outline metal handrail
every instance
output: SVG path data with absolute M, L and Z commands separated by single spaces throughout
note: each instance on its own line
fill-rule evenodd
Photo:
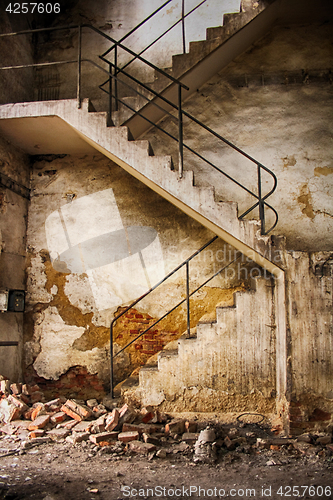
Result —
M 261 234 L 267 234 L 273 230 L 276 226 L 278 221 L 278 215 L 276 210 L 265 201 L 276 189 L 277 185 L 277 177 L 272 171 L 234 144 L 182 109 L 182 102 L 180 90 L 180 85 L 178 88 L 178 106 L 150 87 L 123 70 L 123 68 L 118 68 L 117 74 L 122 73 L 128 78 L 138 85 L 151 92 L 154 96 L 163 101 L 178 112 L 179 134 L 177 138 L 150 120 L 139 111 L 137 111 L 120 98 L 115 95 L 111 95 L 133 112 L 144 119 L 174 140 L 179 142 L 180 170 L 180 176 L 182 176 L 183 166 L 183 150 L 184 148 L 194 154 L 258 200 L 258 201 L 238 217 L 242 219 L 259 205 L 259 215 L 261 223 Z M 252 162 L 257 165 L 258 185 L 258 194 L 255 193 L 189 146 L 183 142 L 183 131 L 182 118 L 184 115 L 188 118 L 217 138 Z M 261 170 L 265 170 L 273 179 L 273 185 L 269 192 L 264 195 L 261 192 Z M 146 100 L 160 109 L 160 106 L 126 82 L 119 79 L 119 77 L 109 71 L 110 77 L 128 87 Z M 272 210 L 275 216 L 274 224 L 265 232 L 265 220 L 264 207 L 266 206 Z M 169 112 L 162 108 L 165 113 L 176 119 Z M 109 66 L 114 66 L 111 62 Z
M 173 77 L 150 62 L 140 56 L 97 28 L 88 24 L 77 26 L 64 26 L 55 28 L 55 30 L 59 30 L 78 29 L 78 60 L 62 61 L 50 63 L 38 63 L 34 64 L 4 67 L 0 69 L 14 69 L 61 64 L 75 63 L 78 65 L 77 74 L 77 93 L 78 107 L 80 107 L 81 99 L 81 62 L 88 62 L 104 72 L 108 75 L 109 89 L 105 92 L 109 95 L 108 112 L 108 121 L 110 121 L 112 112 L 112 98 L 115 99 L 117 109 L 118 101 L 159 129 L 170 137 L 178 142 L 179 156 L 179 174 L 182 178 L 184 166 L 183 164 L 184 160 L 183 150 L 186 149 L 211 166 L 237 185 L 247 192 L 257 200 L 252 206 L 238 217 L 242 219 L 258 206 L 259 208 L 259 216 L 261 223 L 261 234 L 267 234 L 276 227 L 278 220 L 278 215 L 275 209 L 265 201 L 275 191 L 277 184 L 277 179 L 274 173 L 269 169 L 226 139 L 208 127 L 193 116 L 186 112 L 182 108 L 182 97 L 181 88 L 188 90 L 188 87 L 179 80 Z M 178 85 L 178 106 L 131 75 L 122 68 L 117 68 L 113 63 L 102 57 L 100 58 L 109 64 L 109 72 L 94 62 L 88 59 L 82 59 L 81 50 L 82 43 L 81 36 L 83 27 L 91 29 L 118 47 L 135 56 L 142 62 L 158 72 L 167 78 L 174 84 Z M 258 189 L 258 195 L 252 191 L 197 152 L 185 144 L 183 140 L 183 116 L 185 116 L 194 122 L 214 136 L 257 165 Z M 141 113 L 122 101 L 117 95 L 117 88 L 115 84 L 115 96 L 112 92 L 112 81 L 118 82 L 129 87 L 137 94 L 143 97 L 154 105 L 160 107 L 156 102 L 152 101 L 141 93 L 135 88 L 131 87 L 117 76 L 120 72 L 121 73 L 138 85 L 149 91 L 157 98 L 163 101 L 178 112 L 178 137 L 175 137 L 151 121 Z M 261 179 L 261 171 L 264 170 L 273 177 L 273 186 L 268 193 L 262 196 Z M 275 214 L 275 222 L 266 232 L 265 227 L 265 207 L 269 208 Z M 43 29 L 29 30 L 13 33 L 0 34 L 1 37 L 26 34 L 45 31 L 52 31 L 53 28 L 41 28 Z M 166 110 L 162 110 L 166 113 L 170 115 Z
M 114 365 L 113 360 L 116 357 L 128 347 L 141 337 L 181 305 L 186 302 L 187 337 L 190 338 L 190 297 L 213 279 L 224 270 L 241 258 L 242 254 L 235 258 L 225 266 L 221 268 L 199 286 L 191 292 L 189 292 L 189 262 L 219 238 L 215 236 L 175 268 L 160 281 L 128 306 L 118 315 L 111 321 L 110 328 L 110 389 L 111 397 L 114 398 Z M 128 343 L 114 355 L 113 344 L 114 337 L 113 332 L 116 321 L 124 315 L 157 288 L 184 266 L 186 267 L 186 296 L 166 313 Z

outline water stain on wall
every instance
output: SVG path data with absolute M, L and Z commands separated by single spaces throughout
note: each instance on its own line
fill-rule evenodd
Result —
M 290 166 L 295 166 L 297 162 L 294 155 L 290 155 L 292 156 L 289 156 L 282 158 L 283 162 L 283 168 L 286 168 Z
M 307 184 L 305 184 L 301 187 L 300 191 L 300 195 L 296 198 L 301 208 L 302 213 L 308 217 L 313 220 L 315 217 L 315 213 L 313 207 L 312 197 Z
M 333 174 L 333 167 L 329 167 L 325 166 L 326 167 L 316 167 L 314 170 L 315 177 L 316 176 L 327 176 L 331 174 Z

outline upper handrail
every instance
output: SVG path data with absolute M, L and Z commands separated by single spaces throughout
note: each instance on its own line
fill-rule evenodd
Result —
M 184 14 L 184 0 L 182 0 L 182 14 L 180 18 L 165 31 L 138 53 L 135 57 L 126 63 L 122 68 L 123 69 L 130 65 L 130 64 L 150 48 L 161 39 L 168 33 L 176 26 L 181 22 L 183 23 L 182 35 L 183 41 L 183 53 L 185 54 L 186 50 L 185 33 L 185 28 L 184 23 L 186 18 L 199 8 L 203 4 L 208 0 L 203 0 L 186 14 Z M 151 18 L 157 13 L 172 0 L 169 0 L 142 22 L 140 23 L 121 39 L 120 38 L 119 42 L 123 42 L 127 37 L 133 33 L 144 24 L 147 20 Z M 116 45 L 113 45 L 99 57 L 104 61 L 110 62 L 104 58 L 107 55 L 114 49 L 115 49 Z

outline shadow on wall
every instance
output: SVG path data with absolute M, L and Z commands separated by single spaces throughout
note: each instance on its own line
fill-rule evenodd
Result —
M 46 220 L 45 227 L 49 252 L 54 269 L 59 272 L 87 275 L 96 306 L 97 311 L 113 308 L 135 299 L 144 293 L 165 276 L 165 270 L 162 250 L 158 234 L 154 228 L 142 226 L 124 227 L 112 188 L 107 189 L 83 197 L 73 201 L 51 213 Z

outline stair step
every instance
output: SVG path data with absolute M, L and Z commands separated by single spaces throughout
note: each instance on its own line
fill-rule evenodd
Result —
M 206 38 L 207 40 L 211 40 L 217 38 L 222 38 L 225 34 L 225 28 L 222 26 L 218 26 L 216 27 L 210 27 L 206 29 Z
M 139 376 L 131 376 L 119 383 L 114 387 L 114 396 L 116 397 L 120 397 L 123 393 L 123 392 L 132 388 L 139 385 Z

